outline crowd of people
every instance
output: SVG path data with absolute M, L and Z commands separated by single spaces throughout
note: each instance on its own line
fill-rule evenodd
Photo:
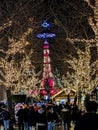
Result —
M 67 101 L 65 104 L 59 104 L 59 105 L 52 103 L 44 104 L 40 104 L 38 105 L 35 103 L 31 105 L 26 104 L 20 105 L 18 110 L 15 114 L 15 122 L 12 122 L 18 125 L 18 130 L 56 130 L 57 126 L 59 130 L 60 130 L 59 127 L 62 126 L 63 126 L 62 129 L 65 130 L 70 130 L 71 128 L 72 123 L 74 127 L 74 130 L 98 130 L 98 113 L 97 115 L 98 104 L 94 101 L 88 101 L 85 106 L 86 109 L 84 110 L 79 109 L 77 104 L 75 103 L 71 103 L 70 105 Z M 11 119 L 9 111 L 7 110 L 7 106 L 5 106 L 3 111 L 2 114 L 3 119 L 3 123 L 5 130 L 10 130 L 10 119 Z

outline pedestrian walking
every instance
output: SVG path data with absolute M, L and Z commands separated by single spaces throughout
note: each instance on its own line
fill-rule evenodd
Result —
M 29 130 L 35 130 L 36 124 L 36 120 L 37 116 L 36 118 L 36 112 L 34 111 L 34 107 L 32 106 L 29 107 L 28 118 L 28 124 Z
M 23 111 L 23 107 L 21 105 L 20 108 L 17 113 L 16 115 L 18 118 L 18 129 L 20 130 L 24 130 L 23 119 L 24 114 Z
M 8 106 L 4 106 L 4 108 L 2 114 L 4 126 L 4 130 L 9 130 L 10 126 L 10 114 L 8 110 Z
M 64 130 L 69 130 L 70 128 L 71 116 L 70 110 L 67 108 L 63 108 L 61 111 L 61 117 L 63 122 L 64 128 Z
M 47 123 L 48 127 L 47 125 L 48 128 L 46 129 L 50 130 L 54 130 L 55 128 L 55 124 L 58 120 L 58 116 L 56 112 L 57 111 L 53 109 L 53 106 L 48 106 L 47 109 Z
M 89 101 L 87 102 L 85 108 L 86 106 L 86 111 L 88 112 L 86 112 L 82 115 L 81 115 L 80 119 L 77 120 L 74 130 L 98 130 L 98 114 L 96 113 L 98 108 L 98 104 L 94 101 Z
M 23 118 L 24 130 L 28 130 L 28 111 L 29 113 L 28 105 L 26 104 L 24 104 L 23 114 Z
M 37 118 L 36 125 L 36 130 L 47 130 L 47 124 L 46 111 L 46 106 L 45 105 L 41 105 L 40 108 L 36 113 Z

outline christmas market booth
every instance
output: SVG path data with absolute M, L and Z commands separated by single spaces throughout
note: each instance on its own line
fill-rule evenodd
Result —
M 68 94 L 65 89 L 62 89 L 62 90 L 55 94 L 56 95 L 51 96 L 51 100 L 58 102 L 63 102 L 61 101 L 65 102 L 64 101 L 66 102 L 68 99 L 69 98 L 71 99 L 69 100 L 74 100 L 76 94 L 76 90 L 72 89 L 71 90 Z

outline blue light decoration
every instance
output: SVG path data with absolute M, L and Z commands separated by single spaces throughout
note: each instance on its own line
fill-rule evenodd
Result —
M 52 38 L 56 36 L 56 34 L 52 33 L 39 33 L 38 35 L 37 33 L 37 38 L 44 39 Z M 42 27 L 46 29 L 50 28 L 51 25 L 45 21 L 41 24 Z
M 50 28 L 51 26 L 51 24 L 46 22 L 46 20 L 44 20 L 44 22 L 40 25 L 45 28 Z
M 37 39 L 38 38 L 42 39 L 41 38 L 43 39 L 52 38 L 56 36 L 56 34 L 50 33 L 52 34 L 48 33 L 40 33 L 37 35 Z

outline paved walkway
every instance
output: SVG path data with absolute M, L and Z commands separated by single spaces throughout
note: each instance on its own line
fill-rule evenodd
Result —
M 64 130 L 63 126 L 60 126 L 55 129 L 56 130 Z M 0 130 L 4 130 L 4 127 L 2 126 L 0 126 Z M 14 126 L 14 130 L 18 130 L 18 127 L 16 126 Z M 74 130 L 74 128 L 72 124 L 70 130 Z M 32 130 L 33 130 L 33 129 L 32 128 Z
M 64 127 L 60 126 L 59 127 L 54 130 L 63 130 L 63 128 Z M 1 125 L 0 130 L 4 130 L 4 127 L 2 126 Z M 18 130 L 18 127 L 14 127 L 14 130 Z M 73 125 L 70 129 L 70 130 L 74 130 Z M 32 128 L 32 130 L 33 130 L 33 129 Z
M 63 130 L 65 129 L 61 126 L 55 129 L 56 130 Z M 70 130 L 74 130 L 74 129 L 73 125 L 70 129 Z

